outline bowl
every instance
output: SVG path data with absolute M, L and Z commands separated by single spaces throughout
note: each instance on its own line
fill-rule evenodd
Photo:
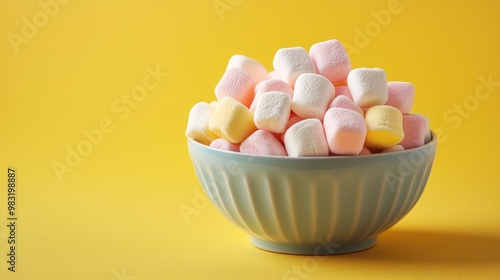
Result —
M 370 248 L 376 244 L 377 236 L 397 223 L 414 207 L 423 192 L 432 167 L 437 145 L 436 135 L 432 131 L 432 139 L 424 145 L 417 148 L 392 153 L 352 156 L 308 157 L 257 156 L 215 149 L 188 138 L 188 147 L 191 159 L 198 178 L 205 193 L 213 204 L 228 220 L 248 233 L 251 241 L 256 247 L 269 251 L 293 254 L 320 255 L 350 253 Z

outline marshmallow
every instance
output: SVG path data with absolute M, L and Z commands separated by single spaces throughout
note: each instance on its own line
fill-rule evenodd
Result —
M 395 146 L 388 148 L 382 150 L 381 153 L 387 153 L 403 151 L 406 149 L 401 145 L 395 145 Z
M 222 138 L 219 138 L 214 140 L 210 143 L 210 147 L 222 150 L 237 152 L 239 152 L 239 145 L 232 143 Z
M 306 119 L 296 123 L 289 128 L 285 133 L 284 139 L 286 151 L 290 157 L 311 156 L 329 156 L 329 150 L 321 121 L 317 119 Z
M 281 142 L 277 139 L 269 132 L 265 130 L 258 130 L 253 133 L 247 138 L 241 142 L 240 149 L 241 153 L 257 155 L 285 156 L 287 156 L 287 152 Z
M 254 91 L 253 91 L 255 83 L 253 79 L 249 73 L 245 71 L 235 67 L 228 67 L 226 71 L 219 82 L 215 88 L 215 93 L 218 101 L 221 101 L 225 96 L 233 98 L 248 107 L 250 106 L 254 97 Z
M 424 145 L 425 143 L 427 132 L 429 131 L 428 126 L 428 120 L 425 116 L 417 114 L 409 114 L 407 115 L 403 115 L 403 122 L 404 138 L 401 142 L 400 145 L 406 149 L 410 149 L 418 147 Z
M 274 71 L 270 71 L 268 74 L 268 78 L 271 79 L 280 79 L 280 78 L 276 72 L 277 71 L 272 70 Z
M 366 124 L 363 116 L 357 112 L 349 109 L 341 108 L 331 108 L 325 113 L 323 124 L 326 137 L 330 152 L 340 155 L 358 155 L 363 149 L 366 136 Z
M 372 148 L 386 149 L 394 146 L 398 144 L 403 140 L 404 136 L 402 116 L 401 112 L 397 109 L 391 106 L 385 105 L 378 105 L 369 108 L 365 114 L 365 120 L 367 128 L 367 133 L 365 142 L 365 146 Z
M 258 129 L 264 129 L 270 132 L 279 133 L 283 133 L 285 129 L 290 113 L 290 104 L 291 102 L 290 97 L 287 93 L 276 91 L 272 91 L 270 92 L 266 92 L 261 94 L 258 100 L 254 114 L 254 123 Z
M 185 135 L 190 138 L 206 145 L 210 144 L 210 142 L 217 138 L 217 135 L 212 132 L 209 128 L 209 121 L 215 110 L 216 109 L 206 102 L 199 102 L 192 107 L 189 113 L 188 122 L 186 130 Z
M 359 106 L 346 96 L 342 95 L 337 97 L 333 99 L 328 108 L 334 108 L 334 107 L 347 109 L 352 110 L 358 113 L 362 116 L 364 116 L 364 112 L 363 111 Z
M 274 75 L 283 80 L 291 86 L 293 87 L 297 78 L 300 74 L 307 73 L 316 73 L 316 69 L 308 53 L 304 48 L 300 47 L 292 47 L 290 48 L 283 48 L 278 50 L 275 55 L 273 62 L 273 66 L 275 71 Z
M 293 89 L 286 83 L 283 80 L 274 78 L 272 79 L 264 80 L 255 86 L 255 96 L 253 101 L 250 107 L 251 112 L 255 111 L 255 107 L 260 94 L 271 91 L 278 91 L 287 93 L 292 99 L 293 95 Z
M 335 86 L 335 98 L 339 97 L 340 96 L 345 96 L 349 98 L 351 100 L 353 100 L 352 96 L 349 90 L 348 86 L 344 85 L 346 86 Z
M 314 118 L 322 120 L 328 106 L 335 95 L 335 90 L 333 84 L 327 79 L 320 74 L 306 73 L 300 75 L 297 79 L 294 90 L 291 107 L 295 114 L 296 114 L 302 118 Z
M 241 55 L 233 55 L 230 59 L 227 67 L 235 67 L 243 70 L 249 73 L 252 77 L 256 84 L 268 78 L 268 73 L 266 68 L 258 61 L 248 57 Z
M 348 86 L 355 104 L 356 102 L 361 107 L 368 107 L 385 104 L 388 98 L 388 91 L 385 71 L 379 68 L 357 68 L 350 71 L 347 80 Z
M 263 81 L 259 83 L 255 86 L 255 95 L 257 95 L 261 93 L 272 91 L 279 91 L 287 93 L 290 97 L 291 99 L 293 95 L 293 90 L 287 83 L 280 79 L 274 78 L 271 79 L 268 79 Z
M 413 104 L 414 96 L 414 87 L 411 83 L 407 82 L 388 82 L 387 84 L 388 94 L 388 98 L 386 104 L 394 107 L 400 110 L 404 114 L 408 114 L 411 110 Z
M 253 115 L 249 109 L 234 99 L 226 96 L 219 103 L 211 117 L 209 123 L 209 128 L 217 135 L 221 138 L 223 138 L 233 143 L 239 143 L 253 133 L 256 129 L 253 119 Z
M 337 40 L 328 40 L 328 41 L 317 43 L 310 48 L 310 55 L 318 73 L 324 76 L 333 83 L 341 82 L 346 79 L 351 69 L 351 65 L 350 60 L 346 51 L 342 44 Z
M 361 151 L 358 155 L 368 155 L 372 154 L 370 150 L 368 148 L 364 147 L 363 148 Z

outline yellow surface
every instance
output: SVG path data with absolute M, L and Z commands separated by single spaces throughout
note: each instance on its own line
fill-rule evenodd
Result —
M 395 0 L 365 1 L 246 1 L 242 0 L 194 1 L 68 1 L 45 8 L 39 3 L 55 3 L 50 0 L 32 1 L 0 1 L 0 130 L 0 186 L 0 279 L 409 279 L 496 279 L 500 274 L 500 187 L 499 164 L 500 48 L 500 4 L 490 0 L 464 1 L 425 1 Z M 264 252 L 251 246 L 246 234 L 231 224 L 208 203 L 197 180 L 188 155 L 184 133 L 190 107 L 197 102 L 215 100 L 213 91 L 231 55 L 240 53 L 259 60 L 270 70 L 274 53 L 280 47 L 310 45 L 331 38 L 340 39 L 350 51 L 353 67 L 379 67 L 385 70 L 389 80 L 411 81 L 417 87 L 413 112 L 426 115 L 440 138 L 437 157 L 426 190 L 415 208 L 397 226 L 382 234 L 376 247 L 360 253 L 322 258 L 283 255 Z M 11 166 L 17 173 L 17 260 L 15 273 L 7 271 L 7 170 Z

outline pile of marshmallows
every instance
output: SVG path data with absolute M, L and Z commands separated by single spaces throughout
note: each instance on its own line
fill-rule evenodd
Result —
M 219 149 L 248 154 L 298 157 L 305 156 L 360 155 L 397 151 L 418 147 L 429 141 L 431 137 L 427 119 L 424 115 L 410 114 L 414 97 L 414 86 L 407 82 L 387 82 L 385 71 L 378 68 L 361 68 L 351 69 L 350 60 L 343 45 L 337 40 L 330 40 L 313 45 L 308 53 L 303 47 L 282 48 L 276 52 L 273 62 L 274 71 L 268 72 L 264 66 L 256 60 L 240 55 L 235 55 L 230 58 L 226 71 L 215 88 L 216 100 L 210 103 L 198 102 L 190 111 L 186 132 L 186 136 L 206 145 Z

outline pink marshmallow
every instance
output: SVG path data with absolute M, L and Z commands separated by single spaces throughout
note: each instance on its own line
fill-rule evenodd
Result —
M 365 147 L 364 146 L 359 154 L 360 155 L 370 155 L 371 153 L 371 151 L 367 148 Z
M 365 121 L 362 115 L 355 111 L 343 108 L 337 108 L 335 107 L 328 110 L 325 115 L 323 123 L 326 139 L 331 153 L 341 155 L 358 155 L 363 149 L 367 131 Z
M 239 145 L 233 143 L 222 138 L 219 138 L 214 140 L 210 143 L 210 147 L 217 149 L 228 151 L 239 152 Z
M 264 80 L 268 78 L 267 69 L 259 62 L 251 58 L 241 55 L 233 55 L 230 59 L 228 63 L 228 67 L 235 67 L 243 70 L 250 74 L 255 82 L 257 83 Z
M 234 67 L 228 67 L 226 71 L 221 79 L 215 88 L 215 92 L 216 96 L 219 101 L 226 96 L 230 97 L 238 101 L 247 107 L 250 106 L 254 97 L 254 81 L 249 73 L 241 69 Z
M 268 78 L 271 79 L 279 79 L 279 77 L 278 73 L 275 73 L 277 72 L 273 70 L 269 72 L 268 73 Z
M 265 130 L 258 130 L 253 133 L 247 138 L 241 142 L 240 147 L 240 151 L 241 153 L 257 155 L 284 156 L 287 156 L 287 153 L 282 143 L 271 133 Z
M 293 90 L 287 83 L 280 79 L 274 78 L 270 79 L 268 79 L 261 82 L 256 85 L 254 90 L 256 95 L 264 92 L 275 91 L 279 91 L 287 93 L 290 97 L 290 99 L 293 95 Z
M 404 149 L 410 149 L 418 147 L 424 145 L 427 133 L 428 127 L 428 120 L 425 116 L 417 114 L 408 114 L 403 116 L 403 124 L 404 138 L 401 142 L 400 145 L 404 147 Z
M 345 96 L 349 98 L 351 100 L 353 100 L 352 96 L 348 87 L 349 86 L 336 86 L 335 89 L 335 98 L 337 98 L 339 96 Z
M 359 113 L 360 115 L 364 116 L 364 113 L 362 109 L 353 101 L 347 97 L 345 96 L 340 96 L 333 99 L 329 106 L 329 109 L 334 107 L 339 108 L 343 108 L 347 109 L 352 110 Z
M 349 57 L 343 45 L 337 40 L 330 40 L 314 44 L 310 49 L 310 56 L 319 74 L 324 76 L 334 83 L 342 81 L 346 79 L 351 69 L 351 65 Z
M 410 112 L 413 105 L 414 97 L 414 91 L 415 93 L 414 87 L 411 83 L 407 82 L 398 82 L 395 81 L 387 83 L 388 95 L 388 99 L 385 105 L 389 105 L 394 107 L 400 110 L 402 114 L 407 114 Z
M 278 91 L 286 93 L 290 96 L 290 100 L 293 96 L 293 90 L 287 83 L 280 79 L 273 78 L 273 79 L 264 80 L 256 85 L 254 90 L 255 94 L 255 96 L 250 108 L 251 111 L 254 112 L 259 96 L 263 93 L 273 91 Z

